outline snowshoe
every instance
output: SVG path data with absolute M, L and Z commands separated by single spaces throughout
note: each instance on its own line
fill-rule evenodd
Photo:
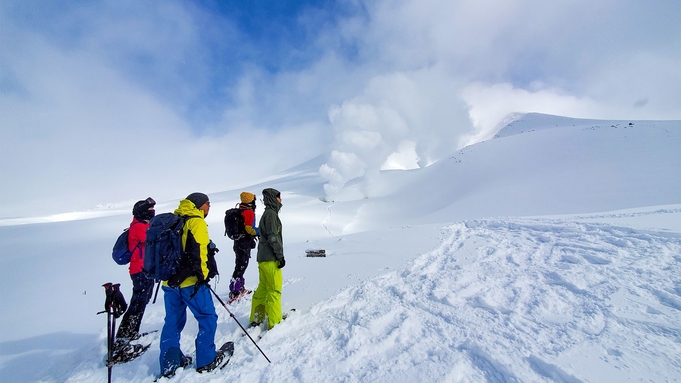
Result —
M 220 369 L 224 368 L 229 361 L 234 352 L 234 346 L 233 342 L 227 342 L 221 346 L 216 355 L 213 361 L 207 365 L 197 368 L 197 372 L 202 373 L 211 371 L 219 367 Z
M 282 320 L 286 320 L 292 313 L 296 311 L 295 307 L 294 309 L 290 309 L 289 311 L 283 313 L 282 316 Z
M 255 322 L 255 321 L 250 323 L 248 330 L 248 335 L 253 341 L 258 341 L 266 331 L 266 330 L 262 328 L 267 326 L 263 326 L 261 322 Z M 241 333 L 242 337 L 248 336 L 247 335 L 246 333 Z
M 228 304 L 230 304 L 236 301 L 238 301 L 245 296 L 252 293 L 252 290 L 243 289 L 239 292 L 230 292 L 229 297 Z
M 261 322 L 258 322 L 254 321 L 249 324 L 250 329 L 251 328 L 258 327 L 261 325 Z
M 175 376 L 177 368 L 185 368 L 191 364 L 192 364 L 193 360 L 194 359 L 190 356 L 183 356 L 183 362 L 176 368 L 172 370 L 172 371 L 157 377 L 154 381 L 155 382 L 159 382 L 157 381 L 161 378 L 171 378 Z
M 139 333 L 132 337 L 131 340 L 137 340 L 153 333 L 155 333 L 159 331 L 160 330 L 153 330 L 151 331 Z
M 113 353 L 111 361 L 107 363 L 107 368 L 116 364 L 125 363 L 134 360 L 140 356 L 150 348 L 151 343 L 146 345 L 125 343 L 125 345 L 120 341 Z

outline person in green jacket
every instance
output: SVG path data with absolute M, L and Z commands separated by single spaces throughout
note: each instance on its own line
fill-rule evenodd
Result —
M 285 267 L 285 261 L 283 249 L 282 225 L 278 214 L 282 206 L 280 193 L 277 189 L 267 188 L 262 191 L 265 208 L 264 212 L 259 222 L 260 240 L 258 245 L 257 256 L 259 275 L 259 283 L 253 295 L 250 319 L 252 327 L 259 326 L 267 317 L 268 324 L 267 328 L 270 329 L 281 321 L 282 317 L 281 303 L 282 275 L 281 268 Z

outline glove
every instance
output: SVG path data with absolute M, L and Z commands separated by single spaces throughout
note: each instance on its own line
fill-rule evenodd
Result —
M 117 287 L 113 292 L 112 296 L 113 312 L 114 318 L 118 318 L 126 312 L 128 306 L 125 300 L 121 291 Z
M 120 284 L 112 284 L 108 283 L 104 285 L 106 297 L 105 302 L 105 310 L 112 313 L 115 319 L 124 314 L 127 309 L 127 304 L 120 289 Z
M 182 281 L 177 274 L 175 274 L 170 277 L 169 278 L 167 282 L 168 287 L 172 288 L 174 289 L 179 287 Z
M 190 296 L 190 299 L 194 297 L 198 292 L 202 285 L 203 287 L 204 285 L 209 287 L 209 281 L 207 280 L 201 279 L 194 285 L 194 289 L 193 292 Z
M 279 260 L 278 267 L 279 269 L 284 268 L 285 264 L 286 263 L 284 258 L 282 258 Z
M 208 254 L 211 256 L 215 256 L 215 254 L 219 252 L 219 250 L 215 244 L 211 239 L 209 243 L 207 246 Z

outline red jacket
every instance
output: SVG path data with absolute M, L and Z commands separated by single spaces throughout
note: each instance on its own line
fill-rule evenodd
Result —
M 144 261 L 143 262 L 146 236 L 146 231 L 149 226 L 149 223 L 140 221 L 133 217 L 133 219 L 130 225 L 128 236 L 128 244 L 129 248 L 132 252 L 132 254 L 129 266 L 129 271 L 130 275 L 142 272 Z

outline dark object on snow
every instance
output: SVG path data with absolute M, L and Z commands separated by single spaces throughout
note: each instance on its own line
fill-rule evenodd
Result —
M 309 257 L 326 257 L 325 250 L 323 249 L 309 249 L 307 250 L 306 251 L 306 256 Z

